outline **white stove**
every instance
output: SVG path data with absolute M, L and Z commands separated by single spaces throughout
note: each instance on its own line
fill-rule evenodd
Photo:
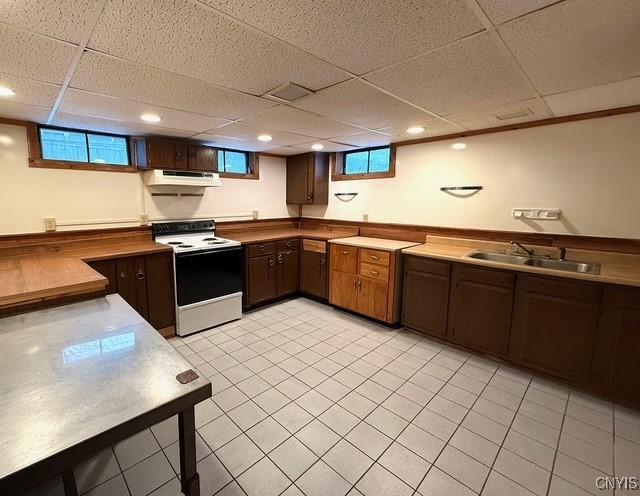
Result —
M 240 242 L 215 236 L 215 220 L 198 220 L 152 224 L 155 241 L 172 247 L 174 251 L 176 310 L 176 328 L 178 335 L 183 336 L 241 318 L 242 314 L 242 251 Z

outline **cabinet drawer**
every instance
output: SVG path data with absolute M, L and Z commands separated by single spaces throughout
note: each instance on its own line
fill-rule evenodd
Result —
M 368 249 L 362 248 L 360 254 L 361 262 L 365 263 L 369 263 L 382 265 L 387 266 L 389 265 L 390 253 L 385 251 Z
M 310 251 L 320 253 L 326 253 L 326 242 L 322 241 L 306 239 L 304 238 L 302 242 L 304 251 Z
M 466 265 L 457 265 L 455 269 L 455 278 L 458 280 L 474 281 L 482 284 L 498 286 L 509 288 L 513 288 L 515 284 L 516 274 L 513 272 L 504 271 L 500 269 L 492 269 L 478 268 Z
M 299 251 L 299 238 L 293 238 L 287 240 L 277 241 L 277 252 L 286 251 Z
M 354 247 L 336 244 L 332 244 L 330 253 L 331 257 L 330 261 L 331 263 L 331 270 L 352 274 L 357 274 L 358 249 Z
M 261 243 L 249 245 L 247 249 L 248 251 L 248 257 L 252 258 L 263 255 L 268 255 L 276 253 L 276 243 L 272 242 L 268 243 Z
M 451 271 L 451 266 L 449 263 L 437 261 L 425 258 L 413 256 L 406 256 L 405 266 L 407 270 L 412 270 L 445 276 L 449 276 Z
M 389 268 L 387 267 L 361 262 L 359 274 L 364 277 L 370 278 L 379 281 L 387 282 L 389 274 Z

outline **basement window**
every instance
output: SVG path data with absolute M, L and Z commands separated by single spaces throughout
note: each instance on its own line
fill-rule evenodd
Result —
M 128 141 L 126 136 L 116 135 L 63 128 L 41 126 L 38 130 L 42 162 L 50 161 L 61 164 L 68 164 L 70 168 L 74 168 L 74 163 L 100 167 L 102 166 L 118 168 L 123 166 L 129 168 L 130 164 Z
M 218 149 L 218 172 L 230 173 L 233 174 L 246 174 L 250 173 L 249 164 L 249 158 L 247 152 L 232 150 Z
M 342 153 L 336 153 L 332 173 L 332 180 L 369 179 L 391 177 L 395 177 L 395 146 L 387 146 L 356 150 Z

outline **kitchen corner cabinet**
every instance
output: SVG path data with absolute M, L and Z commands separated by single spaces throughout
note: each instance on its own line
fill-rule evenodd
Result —
M 89 265 L 108 279 L 106 290 L 107 294 L 117 293 L 154 327 L 165 335 L 175 333 L 172 328 L 175 324 L 175 306 L 173 282 L 173 257 L 170 252 L 150 255 L 89 262 Z
M 329 302 L 333 305 L 347 309 L 389 324 L 396 324 L 399 320 L 400 282 L 398 278 L 401 272 L 399 268 L 401 260 L 399 251 L 387 251 L 336 244 L 332 244 L 330 252 L 330 279 Z
M 326 242 L 322 241 L 306 239 L 302 239 L 302 249 L 300 255 L 300 291 L 305 294 L 309 295 L 322 299 L 327 299 L 328 295 L 328 290 L 327 281 L 328 277 L 327 264 Z
M 287 157 L 286 198 L 286 204 L 313 204 L 328 205 L 329 176 L 329 157 L 328 153 L 312 152 Z
M 251 244 L 246 247 L 244 306 L 251 307 L 284 296 L 298 292 L 299 286 L 299 239 L 293 238 L 281 241 Z
M 155 138 L 133 137 L 134 163 L 142 169 L 166 169 L 212 171 L 217 170 L 217 152 L 215 148 L 173 140 Z

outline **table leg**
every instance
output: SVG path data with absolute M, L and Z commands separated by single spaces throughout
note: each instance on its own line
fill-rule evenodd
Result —
M 73 471 L 72 469 L 66 471 L 62 473 L 62 476 L 65 494 L 67 496 L 78 496 L 78 492 L 74 475 Z
M 180 461 L 181 483 L 181 488 L 183 493 L 188 496 L 200 496 L 199 476 L 196 470 L 195 421 L 194 407 L 192 407 L 178 414 Z

